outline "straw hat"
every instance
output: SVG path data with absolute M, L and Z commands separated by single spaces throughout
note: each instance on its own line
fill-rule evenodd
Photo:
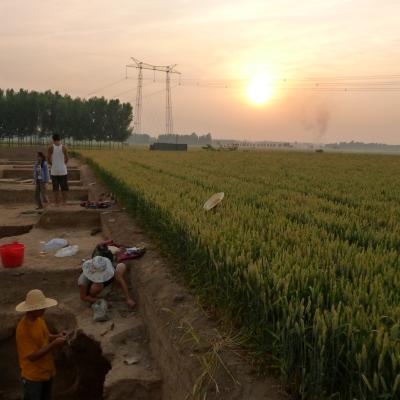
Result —
M 17 312 L 26 312 L 44 309 L 52 307 L 58 304 L 57 300 L 46 298 L 41 290 L 33 289 L 27 293 L 25 301 L 24 301 L 19 304 L 15 308 Z
M 224 196 L 224 192 L 220 192 L 215 194 L 208 199 L 204 205 L 203 208 L 207 211 L 211 210 L 213 208 L 223 200 Z
M 111 262 L 108 258 L 100 256 L 96 256 L 92 259 L 88 260 L 83 263 L 82 267 L 83 273 L 91 282 L 98 283 L 103 283 L 113 278 L 114 274 L 114 269 Z

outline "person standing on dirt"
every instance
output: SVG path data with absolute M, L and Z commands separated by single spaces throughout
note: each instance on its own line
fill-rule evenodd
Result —
M 66 165 L 68 161 L 68 151 L 66 147 L 61 143 L 60 135 L 56 134 L 52 135 L 53 144 L 49 146 L 48 151 L 48 161 L 51 167 L 51 177 L 53 189 L 55 206 L 57 206 L 66 204 L 68 187 L 67 169 Z M 60 189 L 61 191 L 61 200 L 60 197 Z
M 37 159 L 34 166 L 33 182 L 36 186 L 35 193 L 35 198 L 38 208 L 36 209 L 42 209 L 45 203 L 49 203 L 46 194 L 46 185 L 49 181 L 49 175 L 48 168 L 45 156 L 42 152 L 37 152 Z
M 66 342 L 66 335 L 64 332 L 57 335 L 50 334 L 43 316 L 47 308 L 57 305 L 56 300 L 45 297 L 42 291 L 35 289 L 28 292 L 26 296 L 26 300 L 16 306 L 16 312 L 25 312 L 25 316 L 19 321 L 16 331 L 16 342 L 22 381 L 23 400 L 51 400 L 52 381 L 56 371 L 52 353 L 55 348 L 63 346 Z

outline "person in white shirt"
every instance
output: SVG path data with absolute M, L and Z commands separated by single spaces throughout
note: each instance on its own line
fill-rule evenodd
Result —
M 48 162 L 51 167 L 50 172 L 53 189 L 55 206 L 57 206 L 66 204 L 68 188 L 67 167 L 66 165 L 68 161 L 68 151 L 66 147 L 61 143 L 60 135 L 56 134 L 52 135 L 53 144 L 49 146 L 48 151 Z M 61 192 L 61 198 L 60 195 L 60 190 Z

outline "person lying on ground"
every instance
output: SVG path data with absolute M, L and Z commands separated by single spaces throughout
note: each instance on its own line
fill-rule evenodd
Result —
M 48 203 L 48 199 L 46 195 L 46 186 L 49 181 L 49 175 L 48 168 L 45 156 L 42 152 L 37 152 L 37 158 L 35 162 L 33 176 L 33 182 L 36 186 L 35 195 L 35 200 L 38 207 L 37 209 L 42 209 L 45 203 Z
M 129 292 L 128 286 L 125 280 L 124 275 L 126 271 L 126 265 L 122 263 L 118 263 L 114 268 L 110 259 L 103 256 L 96 256 L 91 259 L 85 261 L 82 266 L 82 272 L 78 280 L 80 295 L 81 300 L 90 303 L 95 303 L 103 289 L 116 281 L 123 291 L 127 305 L 132 308 L 136 305 Z
M 69 159 L 68 155 L 68 151 L 66 147 L 61 142 L 60 135 L 56 134 L 52 135 L 53 144 L 49 146 L 48 151 L 48 161 L 51 167 L 51 177 L 53 189 L 55 206 L 59 206 L 60 204 L 65 205 L 67 200 L 67 193 L 69 189 L 68 184 L 67 168 L 66 163 L 67 165 Z M 60 197 L 60 189 L 61 191 L 61 200 Z
M 23 400 L 51 400 L 52 381 L 56 373 L 52 352 L 55 348 L 63 346 L 66 342 L 66 333 L 64 332 L 54 335 L 50 334 L 43 316 L 47 308 L 57 305 L 56 300 L 45 297 L 42 291 L 35 289 L 28 292 L 26 296 L 26 300 L 16 306 L 16 312 L 25 312 L 25 316 L 19 321 L 16 331 L 16 343 L 22 380 Z

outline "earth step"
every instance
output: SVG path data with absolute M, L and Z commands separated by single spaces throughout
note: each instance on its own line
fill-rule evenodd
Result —
M 1 159 L 0 161 L 0 165 L 33 165 L 32 161 L 30 160 L 7 160 Z
M 120 369 L 114 365 L 108 374 L 107 374 L 104 386 L 104 396 L 105 400 L 135 399 L 146 400 L 162 400 L 162 380 L 144 369 L 134 371 L 124 365 L 124 369 L 118 370 Z M 140 376 L 140 378 L 133 378 L 136 374 Z M 135 365 L 131 367 L 134 369 Z
M 89 210 L 83 208 L 69 209 L 61 209 L 53 208 L 51 209 L 46 209 L 44 213 L 41 216 L 37 226 L 41 228 L 49 229 L 59 227 L 64 227 L 96 228 L 100 228 L 101 223 L 100 220 L 100 210 L 95 209 Z
M 0 204 L 23 203 L 34 203 L 34 193 L 35 189 L 34 185 L 30 184 L 31 185 L 23 184 L 18 185 L 10 184 L 4 184 L 0 186 Z M 87 188 L 83 187 L 71 187 L 68 193 L 68 200 L 78 201 L 77 200 L 83 201 L 88 199 L 88 192 Z
M 11 183 L 18 184 L 32 184 L 32 179 L 27 179 L 21 180 L 9 178 L 0 178 L 0 184 L 4 183 L 5 184 Z M 68 181 L 68 185 L 71 187 L 79 186 L 83 186 L 83 182 L 79 180 L 72 180 Z M 51 182 L 48 184 L 51 185 Z
M 3 178 L 13 178 L 28 179 L 32 178 L 33 173 L 32 168 L 14 168 L 12 169 L 4 169 L 3 172 Z M 72 169 L 68 169 L 68 179 L 73 181 L 80 180 L 80 170 L 75 168 L 75 169 L 70 168 Z

